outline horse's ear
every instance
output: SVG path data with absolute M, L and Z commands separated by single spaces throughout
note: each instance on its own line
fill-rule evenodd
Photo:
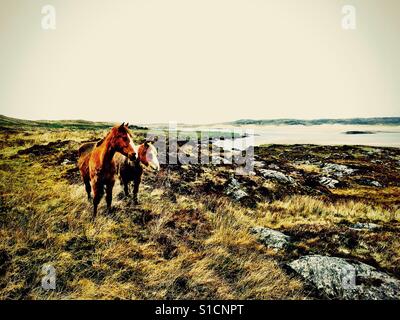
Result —
M 128 124 L 127 122 L 125 126 L 129 128 L 129 122 Z
M 118 128 L 119 131 L 122 132 L 125 130 L 125 123 L 123 122 Z
M 149 140 L 145 140 L 144 144 L 147 146 L 151 144 L 153 144 L 157 142 L 158 140 L 158 136 L 152 136 Z

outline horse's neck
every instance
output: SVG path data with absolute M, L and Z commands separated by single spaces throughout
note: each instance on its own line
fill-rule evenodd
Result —
M 137 146 L 137 150 L 135 150 L 136 154 L 137 154 L 138 162 L 139 166 L 140 164 L 144 164 L 142 160 L 143 160 L 142 157 L 146 157 L 146 156 L 145 152 L 143 156 L 143 143 L 142 145 Z M 141 149 L 142 151 L 142 153 L 139 153 L 139 149 Z M 141 146 L 142 148 L 140 148 Z
M 110 164 L 116 151 L 115 152 L 115 148 L 112 145 L 110 139 L 105 139 L 105 140 L 102 145 L 102 149 L 100 157 L 100 160 L 103 166 L 104 165 Z

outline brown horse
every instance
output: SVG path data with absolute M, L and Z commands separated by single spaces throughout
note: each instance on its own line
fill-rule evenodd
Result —
M 95 144 L 88 143 L 83 145 L 79 148 L 79 156 L 78 165 L 85 185 L 89 200 L 91 197 L 91 189 L 93 189 L 93 206 L 94 204 L 93 218 L 96 217 L 98 205 L 104 193 L 104 186 L 106 190 L 106 199 L 108 212 L 111 210 L 112 196 L 112 191 L 115 181 L 114 177 L 116 170 L 115 163 L 113 158 L 116 153 L 120 153 L 132 160 L 136 159 L 135 147 L 132 141 L 132 136 L 128 128 L 128 123 L 113 127 L 106 137 Z
M 160 171 L 160 165 L 157 156 L 157 150 L 154 146 L 152 142 L 146 142 L 140 145 L 139 145 L 136 151 L 137 155 L 137 159 L 133 161 L 126 157 L 117 153 L 114 158 L 116 164 L 116 168 L 121 184 L 124 188 L 125 195 L 129 197 L 129 187 L 128 189 L 129 182 L 133 182 L 133 195 L 134 203 L 138 205 L 138 195 L 139 187 L 144 169 L 155 171 Z

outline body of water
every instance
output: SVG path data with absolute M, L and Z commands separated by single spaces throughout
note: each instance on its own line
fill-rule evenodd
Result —
M 237 129 L 242 130 L 248 129 L 255 134 L 250 137 L 218 142 L 219 145 L 225 145 L 225 148 L 230 148 L 243 149 L 243 146 L 269 144 L 305 144 L 328 145 L 356 145 L 375 146 L 400 147 L 400 127 L 372 126 L 333 125 L 332 125 L 317 125 L 313 126 L 257 126 L 241 127 Z M 223 131 L 235 129 L 234 127 L 225 127 L 223 128 L 207 128 L 212 131 L 219 130 Z M 371 134 L 345 134 L 349 131 L 373 132 Z

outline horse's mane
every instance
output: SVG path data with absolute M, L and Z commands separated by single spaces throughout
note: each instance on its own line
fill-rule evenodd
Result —
M 108 132 L 107 133 L 105 137 L 104 137 L 96 143 L 96 147 L 99 147 L 112 133 L 114 128 L 113 128 Z
M 120 126 L 116 126 L 110 130 L 105 137 L 100 140 L 96 143 L 96 147 L 98 147 L 113 133 L 113 129 L 118 127 Z M 127 133 L 131 135 L 130 131 L 124 127 L 126 129 Z
M 96 143 L 96 147 L 100 146 L 104 141 L 106 137 L 103 138 Z

